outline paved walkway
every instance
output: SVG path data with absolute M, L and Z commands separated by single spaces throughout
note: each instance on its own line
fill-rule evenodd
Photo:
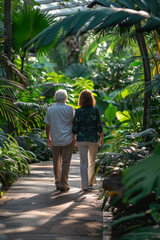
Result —
M 10 189 L 6 193 L 0 201 L 0 240 L 103 240 L 103 214 L 100 209 L 101 205 L 97 198 L 98 190 L 95 189 L 85 193 L 80 190 L 79 158 L 77 154 L 73 154 L 69 178 L 69 186 L 71 187 L 70 192 L 62 193 L 56 190 L 54 182 L 53 173 L 52 161 L 33 164 L 31 166 L 31 172 L 30 176 L 26 176 L 16 181 Z

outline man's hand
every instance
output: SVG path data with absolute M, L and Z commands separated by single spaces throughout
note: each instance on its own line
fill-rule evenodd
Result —
M 74 134 L 72 135 L 73 139 L 73 142 L 75 146 L 77 146 L 76 135 Z
M 50 149 L 52 145 L 51 142 L 50 131 L 50 127 L 48 123 L 46 126 L 46 129 L 47 141 L 47 145 Z
M 52 147 L 51 140 L 52 139 L 47 139 L 47 145 L 50 149 Z

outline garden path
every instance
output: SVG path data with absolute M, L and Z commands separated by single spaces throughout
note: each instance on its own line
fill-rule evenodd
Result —
M 30 164 L 31 174 L 20 179 L 14 183 L 12 187 L 8 190 L 0 201 L 0 240 L 77 240 L 103 240 L 103 214 L 101 210 L 101 203 L 97 198 L 98 191 L 96 188 L 84 193 L 80 189 L 80 180 L 79 159 L 78 154 L 73 154 L 70 171 L 69 180 L 70 191 L 63 193 L 56 190 L 54 183 L 52 161 L 48 161 L 41 163 Z

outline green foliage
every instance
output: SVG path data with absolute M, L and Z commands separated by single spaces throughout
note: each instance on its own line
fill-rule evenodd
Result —
M 47 144 L 46 138 L 46 134 L 44 130 L 34 128 L 33 130 L 28 133 L 25 134 L 27 135 L 23 135 L 20 137 L 16 138 L 20 146 L 24 148 L 24 149 L 28 149 L 32 152 L 33 152 L 36 157 L 34 160 L 35 161 L 40 161 L 38 162 L 45 161 L 49 161 L 52 156 L 51 149 L 48 148 L 46 142 Z M 33 160 L 32 161 L 33 163 Z
M 8 139 L 7 138 L 7 134 L 2 131 L 2 129 L 0 129 L 0 148 L 4 147 L 5 145 L 7 148 Z
M 12 27 L 13 31 L 12 33 L 13 41 L 12 39 L 13 48 L 17 51 L 19 52 L 27 42 L 31 40 L 33 38 L 39 33 L 49 26 L 53 21 L 53 19 L 48 13 L 40 12 L 40 8 L 34 8 L 31 6 L 25 5 L 27 6 L 20 8 L 14 15 L 13 13 L 13 17 L 12 21 L 13 21 Z
M 144 240 L 148 239 L 150 240 L 154 240 L 159 239 L 160 228 L 159 225 L 154 225 L 156 226 L 151 226 L 142 228 L 138 228 L 135 230 L 121 237 L 120 236 L 120 240 L 140 240 L 138 239 Z
M 24 87 L 20 84 L 13 81 L 11 81 L 4 79 L 0 79 L 0 88 L 1 92 L 0 97 L 0 105 L 1 125 L 1 127 L 3 123 L 8 121 L 12 122 L 15 127 L 17 126 L 17 122 L 19 125 L 19 121 L 23 122 L 24 123 L 25 121 L 22 114 L 21 110 L 13 103 L 13 99 L 15 99 L 18 94 L 18 92 L 24 91 Z M 15 93 L 16 90 L 16 95 Z
M 110 142 L 104 145 L 103 152 L 99 153 L 97 156 L 96 165 L 95 169 L 97 174 L 101 175 L 102 178 L 112 175 L 113 173 L 120 174 L 124 171 L 123 170 L 130 166 L 131 166 L 139 160 L 144 158 L 148 156 L 148 150 L 144 147 L 142 148 L 135 143 L 130 144 L 128 147 L 124 145 L 122 148 L 121 140 L 123 143 L 125 139 L 117 139 L 116 143 L 114 139 L 115 148 L 115 152 L 106 152 L 106 149 L 109 149 L 109 145 L 113 144 Z
M 84 33 L 90 30 L 96 30 L 96 32 L 103 30 L 107 30 L 108 28 L 119 27 L 122 29 L 129 28 L 138 22 L 144 20 L 144 26 L 141 28 L 145 31 L 150 31 L 157 28 L 159 25 L 159 13 L 160 8 L 158 0 L 155 0 L 154 4 L 158 7 L 154 8 L 150 3 L 150 1 L 145 1 L 145 5 L 140 3 L 137 0 L 138 7 L 138 11 L 136 5 L 134 5 L 134 1 L 127 2 L 127 1 L 123 2 L 119 1 L 116 3 L 113 1 L 110 2 L 106 1 L 94 1 L 94 5 L 96 4 L 104 6 L 100 9 L 87 10 L 79 12 L 63 19 L 47 29 L 37 36 L 25 46 L 26 49 L 30 44 L 35 43 L 33 47 L 33 51 L 37 50 L 38 48 L 42 48 L 50 45 L 52 46 L 58 43 L 68 36 L 70 36 L 77 33 L 77 32 Z M 139 7 L 143 9 L 143 11 L 139 11 Z M 113 8 L 110 6 L 112 5 L 116 6 Z
M 8 187 L 19 177 L 27 173 L 28 175 L 30 172 L 28 162 L 30 162 L 34 159 L 36 158 L 34 154 L 32 152 L 24 150 L 23 148 L 19 146 L 16 140 L 12 137 L 8 135 L 7 137 L 7 141 L 3 145 L 3 147 L 0 147 L 0 182 L 2 183 L 3 187 Z
M 112 122 L 115 118 L 116 117 L 117 107 L 114 106 L 110 103 L 108 107 L 105 111 L 105 117 L 107 118 L 108 122 L 105 124 L 109 126 L 113 124 Z
M 86 78 L 89 74 L 90 76 L 91 72 L 89 68 L 85 65 L 81 64 L 77 63 L 79 64 L 72 64 L 67 67 L 64 71 L 65 75 L 70 78 L 72 79 L 77 78 L 81 78 L 79 77 Z
M 127 201 L 133 204 L 137 203 L 138 201 L 147 196 L 153 191 L 155 191 L 157 198 L 160 194 L 160 190 L 159 192 L 160 186 L 160 164 L 159 160 L 160 152 L 160 145 L 158 144 L 156 148 L 153 152 L 151 156 L 137 163 L 135 166 L 128 168 L 123 179 L 126 188 L 126 192 L 124 197 L 124 201 Z

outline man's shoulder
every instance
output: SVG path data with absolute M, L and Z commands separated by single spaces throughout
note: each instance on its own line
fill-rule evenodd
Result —
M 67 108 L 71 110 L 75 109 L 70 105 L 66 104 L 65 103 L 66 108 Z

